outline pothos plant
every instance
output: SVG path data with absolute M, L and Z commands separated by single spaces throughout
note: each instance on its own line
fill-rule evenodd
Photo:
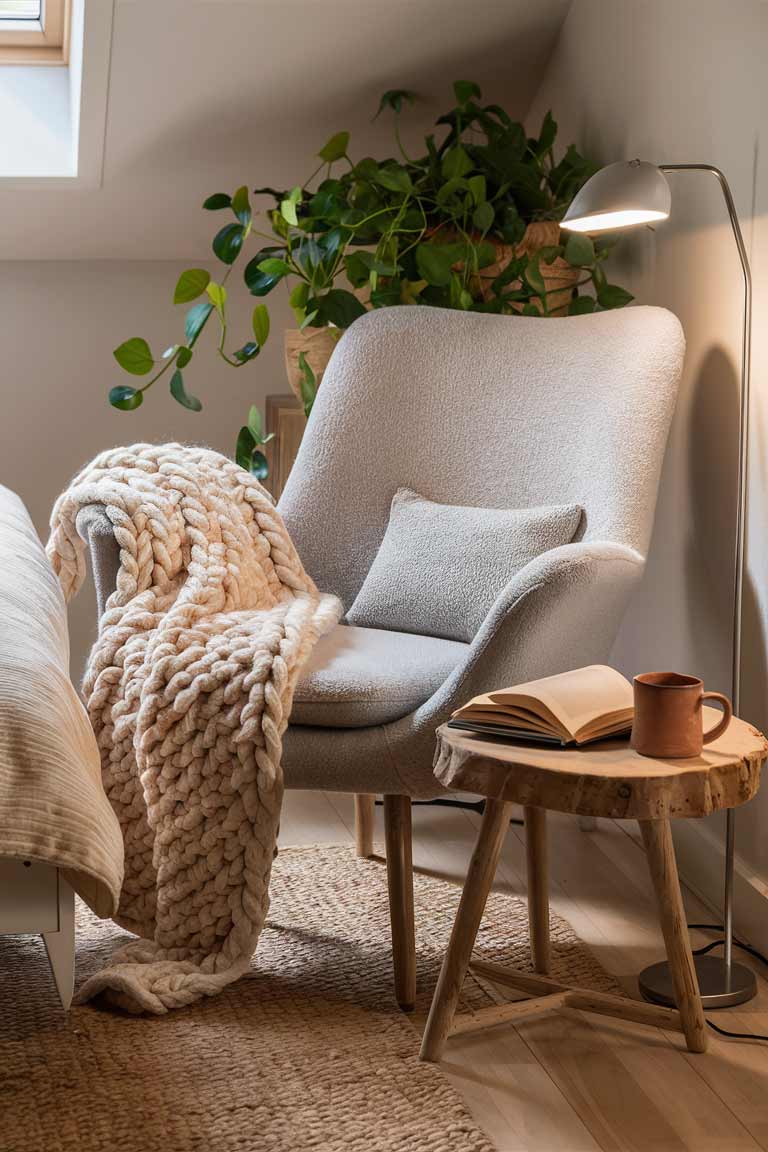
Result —
M 186 387 L 184 374 L 194 359 L 197 343 L 211 321 L 216 321 L 216 353 L 231 367 L 242 368 L 256 359 L 269 337 L 270 319 L 265 303 L 254 305 L 249 337 L 229 352 L 229 280 L 234 267 L 251 245 L 259 244 L 242 269 L 245 289 L 260 301 L 285 281 L 296 322 L 301 329 L 332 327 L 343 330 L 369 309 L 409 304 L 499 313 L 547 316 L 551 310 L 546 268 L 560 261 L 576 271 L 566 309 L 571 315 L 619 307 L 633 299 L 627 291 L 607 280 L 604 267 L 611 243 L 579 234 L 533 249 L 522 244 L 531 223 L 560 220 L 575 193 L 596 168 L 571 145 L 555 158 L 556 123 L 548 112 L 536 137 L 532 137 L 497 104 L 481 104 L 481 89 L 473 82 L 454 83 L 455 106 L 436 120 L 442 139 L 427 134 L 421 155 L 411 157 L 403 145 L 399 120 L 415 95 L 402 89 L 384 93 L 377 114 L 392 113 L 396 157 L 352 159 L 349 132 L 338 131 L 321 147 L 313 173 L 291 189 L 257 188 L 253 193 L 272 202 L 256 215 L 247 186 L 206 198 L 204 209 L 231 215 L 211 241 L 218 264 L 215 274 L 201 267 L 183 271 L 174 290 L 174 303 L 187 306 L 183 341 L 171 345 L 157 360 L 143 337 L 130 338 L 115 350 L 115 359 L 128 374 L 149 377 L 141 386 L 118 385 L 109 392 L 110 404 L 125 411 L 139 407 L 152 384 L 167 375 L 172 396 L 185 407 L 198 412 L 203 404 Z M 263 479 L 267 474 L 262 417 L 254 405 L 236 440 L 236 461 Z M 318 383 L 304 353 L 300 353 L 301 393 L 306 413 L 311 409 Z

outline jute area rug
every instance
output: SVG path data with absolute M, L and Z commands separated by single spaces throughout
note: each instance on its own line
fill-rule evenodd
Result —
M 490 1152 L 491 1146 L 438 1066 L 418 1062 L 419 1037 L 411 1021 L 399 1011 L 393 999 L 385 867 L 379 860 L 357 860 L 349 847 L 282 849 L 273 869 L 271 913 L 249 975 L 217 997 L 161 1017 L 130 1017 L 84 1005 L 64 1016 L 49 978 L 41 939 L 9 936 L 0 940 L 0 1149 L 4 1152 L 298 1152 L 305 1149 L 356 1152 Z M 419 1010 L 426 1013 L 457 906 L 459 889 L 439 879 L 415 876 Z M 475 954 L 525 967 L 528 963 L 527 905 L 510 895 L 491 896 Z M 611 981 L 564 921 L 553 919 L 554 974 L 593 988 L 611 988 Z M 78 928 L 78 981 L 90 976 L 128 936 L 110 922 L 99 922 L 81 907 Z M 494 992 L 469 976 L 464 988 L 464 1009 L 493 1002 Z

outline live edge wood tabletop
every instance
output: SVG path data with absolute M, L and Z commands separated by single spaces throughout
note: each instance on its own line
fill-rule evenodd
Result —
M 697 818 L 748 802 L 758 790 L 762 765 L 768 755 L 768 743 L 761 732 L 735 717 L 724 734 L 697 757 L 681 760 L 651 759 L 635 753 L 627 739 L 604 741 L 577 749 L 515 744 L 442 726 L 438 729 L 434 773 L 446 788 L 485 795 L 485 811 L 423 1037 L 421 1059 L 439 1060 L 450 1034 L 476 1030 L 554 1008 L 569 1007 L 682 1031 L 691 1052 L 706 1051 L 706 1029 L 680 891 L 670 821 L 679 818 Z M 561 984 L 549 977 L 550 957 L 545 812 L 550 810 L 589 816 L 639 821 L 675 990 L 676 1009 Z M 471 962 L 471 955 L 509 822 L 512 803 L 524 807 L 531 951 L 534 973 L 511 970 L 496 964 Z M 530 998 L 455 1016 L 461 987 L 469 967 L 497 983 L 529 994 Z

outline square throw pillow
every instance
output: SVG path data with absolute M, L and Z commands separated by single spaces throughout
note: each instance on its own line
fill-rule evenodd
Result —
M 346 619 L 351 625 L 417 633 L 470 643 L 500 592 L 519 569 L 544 552 L 573 541 L 584 510 L 577 504 L 511 510 L 447 505 L 432 502 L 407 489 L 398 489 L 393 499 L 388 527 L 376 557 Z

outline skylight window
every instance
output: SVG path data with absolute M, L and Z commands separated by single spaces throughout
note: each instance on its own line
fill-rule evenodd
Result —
M 40 21 L 42 14 L 42 7 L 41 0 L 0 0 L 0 21 L 23 21 L 27 20 Z
M 67 63 L 69 44 L 70 0 L 0 0 L 0 64 L 41 65 L 63 65 Z

